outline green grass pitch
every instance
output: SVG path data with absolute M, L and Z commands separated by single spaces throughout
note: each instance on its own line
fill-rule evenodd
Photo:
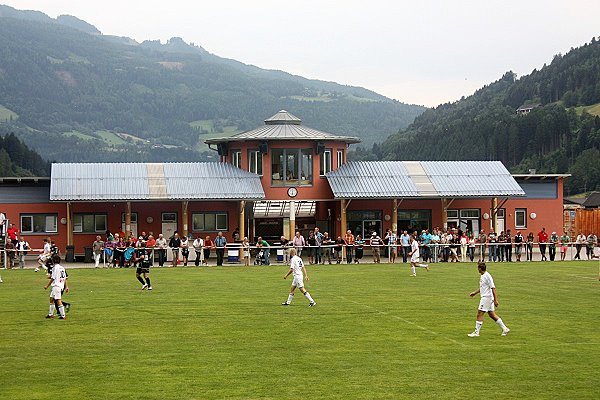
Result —
M 496 283 L 500 302 L 498 312 L 512 331 L 507 337 L 500 337 L 501 329 L 486 316 L 480 338 L 466 337 L 473 330 L 478 299 L 467 295 L 478 287 L 479 275 L 474 264 L 435 264 L 430 272 L 419 269 L 417 278 L 411 278 L 406 264 L 307 266 L 311 280 L 306 284 L 318 305 L 312 309 L 299 293 L 289 308 L 279 304 L 286 299 L 291 279 L 283 280 L 287 266 L 151 269 L 153 292 L 141 291 L 132 269 L 69 269 L 72 292 L 65 297 L 74 305 L 66 321 L 46 320 L 48 292 L 43 290 L 45 275 L 28 270 L 3 271 L 1 284 L 0 399 L 393 399 L 412 398 L 435 399 L 597 399 L 600 395 L 600 327 L 598 262 L 488 264 Z

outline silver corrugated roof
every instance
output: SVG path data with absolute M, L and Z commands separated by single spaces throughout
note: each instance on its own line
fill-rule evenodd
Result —
M 500 161 L 429 161 L 425 162 L 409 161 L 380 161 L 378 162 L 349 162 L 335 171 L 326 174 L 335 198 L 430 198 L 453 197 L 494 197 L 525 196 L 524 192 Z
M 224 163 L 65 163 L 52 164 L 50 194 L 50 200 L 58 201 L 157 200 L 250 199 L 264 199 L 265 195 L 258 175 L 240 169 Z
M 205 141 L 206 144 L 213 144 L 227 142 L 236 142 L 248 140 L 271 141 L 309 140 L 324 141 L 338 141 L 350 144 L 355 143 L 361 143 L 360 139 L 356 137 L 336 135 L 324 132 L 301 125 L 301 120 L 293 115 L 283 110 L 273 116 L 265 120 L 265 126 L 228 137 L 214 138 Z

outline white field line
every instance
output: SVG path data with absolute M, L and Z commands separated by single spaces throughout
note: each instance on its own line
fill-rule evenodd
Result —
M 571 274 L 567 274 L 567 276 L 576 277 L 576 278 L 587 279 L 596 280 L 599 278 L 595 277 L 592 277 L 588 275 L 581 275 Z
M 396 315 L 390 314 L 386 312 L 377 309 L 369 305 L 352 300 L 350 300 L 342 296 L 338 296 L 345 301 L 350 302 L 355 304 L 366 308 L 371 309 L 377 313 L 403 322 L 410 325 L 414 326 L 419 329 L 423 331 L 434 335 L 439 336 L 453 343 L 461 346 L 466 347 L 466 345 L 460 342 L 448 337 L 441 335 L 441 334 L 431 330 L 416 323 Z

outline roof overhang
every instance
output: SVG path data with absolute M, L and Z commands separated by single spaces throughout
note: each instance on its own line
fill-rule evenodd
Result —
M 515 179 L 524 180 L 548 180 L 552 179 L 556 180 L 562 178 L 567 178 L 573 176 L 570 174 L 512 174 L 512 175 Z

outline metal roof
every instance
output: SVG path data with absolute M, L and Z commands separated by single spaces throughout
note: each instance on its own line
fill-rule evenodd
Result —
M 497 161 L 372 161 L 368 162 L 350 162 L 331 172 L 326 175 L 335 197 L 348 199 L 359 198 L 429 198 L 480 197 L 501 197 L 524 196 L 525 193 L 501 162 Z
M 265 120 L 265 126 L 228 137 L 214 138 L 205 140 L 205 144 L 213 144 L 227 142 L 237 142 L 249 140 L 268 141 L 292 141 L 297 140 L 328 141 L 333 141 L 344 142 L 349 144 L 362 142 L 358 137 L 342 136 L 324 132 L 301 125 L 301 120 L 285 110 L 281 110 L 280 112 Z
M 50 189 L 50 201 L 99 201 L 114 200 L 118 201 L 137 200 L 194 200 L 217 199 L 229 200 L 244 199 L 264 199 L 265 195 L 258 175 L 240 169 L 225 163 L 57 163 L 52 165 Z

